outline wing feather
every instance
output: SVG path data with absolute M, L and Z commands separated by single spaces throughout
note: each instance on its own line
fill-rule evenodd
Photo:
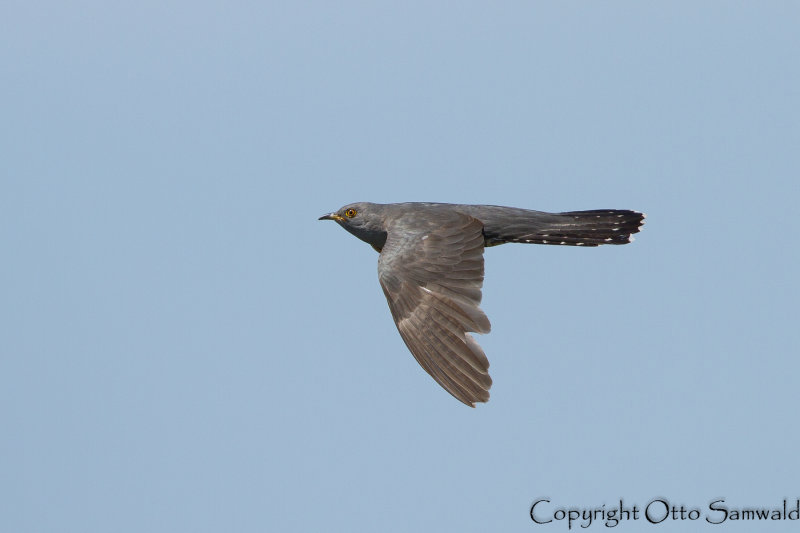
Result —
M 422 368 L 448 392 L 463 403 L 473 407 L 475 403 L 488 401 L 492 381 L 488 372 L 489 362 L 481 348 L 468 332 L 487 333 L 490 329 L 490 322 L 479 306 L 484 273 L 483 258 L 483 224 L 475 218 L 451 211 L 440 211 L 431 217 L 405 218 L 396 221 L 387 227 L 387 238 L 379 259 L 379 279 L 400 335 Z

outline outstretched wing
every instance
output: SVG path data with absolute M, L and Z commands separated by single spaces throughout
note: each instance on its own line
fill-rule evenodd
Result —
M 402 217 L 387 227 L 387 239 L 379 258 L 378 267 L 379 279 L 398 329 L 407 346 L 418 362 L 440 385 L 461 402 L 473 407 L 475 402 L 487 402 L 492 381 L 488 373 L 489 362 L 481 348 L 468 332 L 489 333 L 490 322 L 479 306 L 484 273 L 483 252 L 484 247 L 483 224 L 475 218 L 449 210 L 431 210 L 422 217 Z

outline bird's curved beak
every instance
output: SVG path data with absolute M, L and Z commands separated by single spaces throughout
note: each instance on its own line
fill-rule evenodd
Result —
M 317 220 L 334 220 L 338 222 L 342 221 L 345 219 L 339 215 L 335 213 L 329 213 L 324 215 L 323 215 Z

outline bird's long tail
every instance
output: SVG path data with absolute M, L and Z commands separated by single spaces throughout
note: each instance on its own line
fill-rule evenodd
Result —
M 488 245 L 506 243 L 525 243 L 582 246 L 591 247 L 606 244 L 627 244 L 633 240 L 632 234 L 639 232 L 645 217 L 644 213 L 628 210 L 590 210 L 543 214 L 528 222 L 519 219 L 503 227 L 498 235 L 494 235 Z

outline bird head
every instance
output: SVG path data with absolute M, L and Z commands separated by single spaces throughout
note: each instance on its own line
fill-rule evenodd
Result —
M 321 216 L 318 220 L 334 220 L 345 229 L 360 239 L 372 245 L 379 252 L 386 240 L 386 235 L 384 207 L 383 205 L 364 202 L 347 204 L 336 211 Z

